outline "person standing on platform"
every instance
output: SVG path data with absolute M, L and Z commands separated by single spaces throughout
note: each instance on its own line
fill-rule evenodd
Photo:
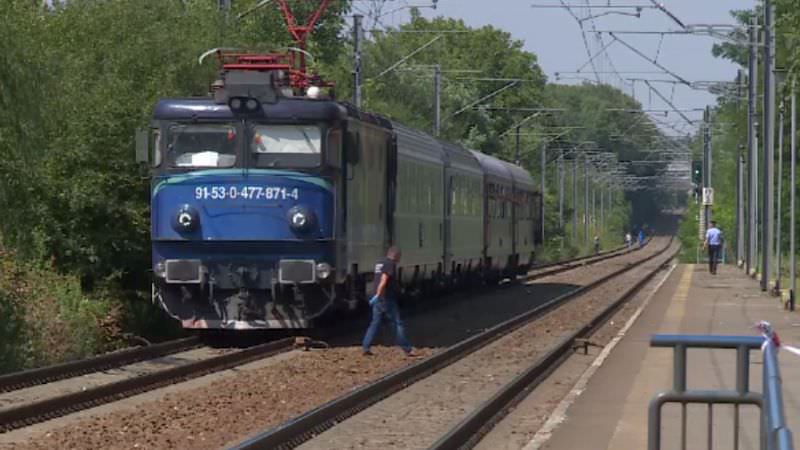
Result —
M 626 232 L 625 237 L 625 242 L 628 249 L 631 249 L 632 245 L 632 236 L 630 232 Z
M 413 356 L 412 348 L 405 335 L 404 325 L 399 313 L 397 302 L 400 293 L 396 277 L 397 271 L 396 267 L 401 258 L 401 251 L 393 246 L 388 249 L 385 259 L 379 260 L 375 267 L 375 275 L 380 278 L 375 294 L 369 302 L 372 309 L 372 319 L 363 339 L 362 346 L 364 355 L 372 355 L 371 346 L 384 317 L 394 326 L 397 343 L 408 356 Z
M 715 275 L 717 272 L 717 267 L 723 240 L 723 236 L 721 230 L 716 227 L 716 222 L 712 220 L 710 223 L 711 227 L 707 230 L 703 249 L 708 251 L 709 265 L 709 269 L 710 273 Z
M 640 248 L 644 247 L 645 237 L 644 229 L 640 229 L 639 233 L 638 234 L 638 243 Z

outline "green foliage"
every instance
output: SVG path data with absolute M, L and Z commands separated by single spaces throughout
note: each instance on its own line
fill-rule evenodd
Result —
M 678 233 L 678 237 L 682 245 L 679 257 L 681 262 L 688 263 L 695 263 L 698 249 L 702 243 L 699 239 L 698 232 L 699 228 L 699 219 L 700 206 L 693 201 L 691 201 L 680 225 Z
M 6 0 L 0 11 L 0 181 L 0 235 L 5 246 L 16 250 L 14 257 L 0 258 L 0 312 L 7 319 L 0 329 L 2 370 L 30 366 L 114 347 L 125 330 L 163 337 L 177 334 L 175 325 L 147 303 L 149 252 L 149 183 L 134 160 L 134 129 L 146 125 L 158 98 L 205 95 L 217 69 L 214 59 L 200 66 L 196 58 L 211 48 L 231 47 L 257 51 L 272 50 L 292 44 L 276 5 L 260 8 L 238 21 L 237 16 L 255 6 L 257 0 L 240 0 L 228 16 L 217 11 L 217 0 L 71 0 L 50 8 L 29 0 Z M 606 86 L 548 86 L 535 56 L 508 33 L 492 27 L 470 28 L 461 20 L 446 18 L 425 19 L 414 11 L 411 22 L 388 32 L 371 35 L 364 46 L 365 108 L 417 128 L 431 130 L 433 121 L 433 64 L 442 67 L 442 138 L 511 160 L 515 158 L 515 125 L 525 120 L 520 139 L 522 165 L 539 177 L 541 144 L 547 142 L 549 149 L 588 139 L 618 154 L 620 159 L 631 159 L 659 132 L 643 114 L 608 110 L 612 108 L 639 110 L 640 105 L 624 93 Z M 319 24 L 307 48 L 314 57 L 309 65 L 336 82 L 342 98 L 352 91 L 351 50 L 345 18 L 351 2 L 337 1 Z M 562 259 L 591 251 L 591 242 L 572 242 L 569 227 L 559 229 L 556 190 L 552 175 L 548 175 L 545 258 Z M 593 222 L 590 235 L 600 234 L 605 249 L 618 246 L 630 221 L 631 203 L 618 190 L 603 227 Z M 550 128 L 578 124 L 585 126 L 552 142 L 544 133 Z M 536 116 L 525 108 L 566 107 L 565 113 Z M 301 23 L 317 2 L 294 2 Z M 397 69 L 380 76 L 384 70 L 434 40 Z M 573 213 L 568 199 L 564 213 L 567 224 Z M 578 193 L 582 218 L 583 186 Z M 440 35 L 421 30 L 442 30 Z
M 214 47 L 266 49 L 288 45 L 288 35 L 276 6 L 265 8 L 237 23 L 236 13 L 256 3 L 241 1 L 228 19 L 218 12 L 216 0 L 70 0 L 49 8 L 38 2 L 7 0 L 0 10 L 0 131 L 0 207 L 4 215 L 0 225 L 3 245 L 16 249 L 18 258 L 47 264 L 48 268 L 34 271 L 36 282 L 53 283 L 44 293 L 31 283 L 32 300 L 51 298 L 59 305 L 38 317 L 42 323 L 52 321 L 46 315 L 60 314 L 58 323 L 83 334 L 75 338 L 83 344 L 54 352 L 66 357 L 101 349 L 101 330 L 84 319 L 101 315 L 113 306 L 121 325 L 152 336 L 174 333 L 175 327 L 144 301 L 149 261 L 149 183 L 134 161 L 134 129 L 146 125 L 158 98 L 205 95 L 217 69 L 214 60 L 200 67 L 197 56 Z M 322 55 L 315 61 L 337 60 L 340 48 L 336 39 L 342 20 L 340 14 L 349 8 L 349 2 L 337 2 L 318 27 L 322 42 L 310 42 L 309 50 Z M 10 322 L 1 333 L 18 335 L 21 343 L 47 342 L 45 338 L 20 333 L 21 326 L 38 327 L 37 323 Z M 0 309 L 9 317 L 27 318 L 33 312 L 19 309 L 5 291 Z M 27 365 L 37 352 L 48 350 L 27 345 L 23 354 L 7 357 Z M 76 278 L 47 280 L 53 269 Z M 113 303 L 97 298 L 113 292 Z M 93 292 L 92 299 L 82 296 L 82 291 Z
M 488 103 L 497 108 L 528 108 L 540 105 L 545 78 L 538 65 L 536 56 L 523 50 L 523 42 L 512 39 L 509 33 L 487 26 L 477 29 L 467 27 L 462 20 L 441 17 L 429 20 L 414 12 L 411 22 L 393 30 L 378 34 L 364 45 L 365 109 L 384 114 L 409 126 L 431 131 L 434 122 L 433 99 L 434 92 L 433 65 L 440 64 L 442 71 L 442 137 L 491 154 L 499 154 L 513 141 L 502 137 L 512 124 L 525 116 L 520 112 L 485 108 Z M 496 95 L 490 95 L 511 81 L 489 81 L 485 78 L 525 80 Z M 394 70 L 381 74 L 402 59 L 415 51 L 419 52 Z M 346 83 L 350 75 L 341 74 L 339 78 Z M 482 107 L 463 109 L 473 103 Z M 427 32 L 432 30 L 442 30 L 442 34 Z M 349 61 L 345 60 L 342 67 L 349 67 Z
M 67 359 L 76 359 L 114 348 L 119 342 L 118 338 L 119 330 L 115 327 L 117 310 L 109 299 L 97 295 L 90 297 L 84 294 L 76 277 L 59 275 L 45 268 L 21 262 L 13 255 L 0 251 L 0 311 L 3 315 L 3 322 L 0 328 L 0 373 L 55 363 Z

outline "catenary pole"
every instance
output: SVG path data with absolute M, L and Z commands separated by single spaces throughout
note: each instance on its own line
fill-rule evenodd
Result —
M 746 268 L 748 274 L 754 271 L 757 264 L 757 231 L 758 189 L 757 150 L 758 146 L 755 125 L 756 120 L 757 78 L 757 28 L 758 20 L 755 14 L 752 19 L 749 34 L 750 40 L 748 70 L 748 155 L 747 163 L 748 173 L 748 211 L 748 244 Z
M 703 188 L 711 188 L 711 108 L 707 106 L 703 118 Z M 710 224 L 711 220 L 711 205 L 703 205 L 703 227 L 702 234 L 704 235 Z
M 585 244 L 588 244 L 590 240 L 589 233 L 589 162 L 588 157 L 585 156 L 584 159 L 584 232 Z
M 600 232 L 602 233 L 605 228 L 605 221 L 604 198 L 604 187 L 601 183 L 600 188 L 600 220 L 599 224 Z
M 362 24 L 363 16 L 357 14 L 353 16 L 353 31 L 354 53 L 354 94 L 353 103 L 357 108 L 361 108 L 362 104 L 362 31 L 363 33 Z
M 544 220 L 545 216 L 545 209 L 546 187 L 546 153 L 547 147 L 546 143 L 542 143 L 541 152 L 541 194 L 541 199 L 540 216 L 542 219 L 541 235 L 541 239 L 544 244 L 545 241 L 545 226 L 546 220 Z
M 773 72 L 775 53 L 772 28 L 774 8 L 770 0 L 764 0 L 764 72 L 763 112 L 764 116 L 763 137 L 763 167 L 764 171 L 762 201 L 762 264 L 761 289 L 766 292 L 769 288 L 769 278 L 772 273 L 771 269 L 773 254 L 773 227 L 772 222 L 774 206 L 773 192 L 774 176 L 774 118 L 775 108 L 774 101 L 775 89 Z
M 578 185 L 577 181 L 578 175 L 577 173 L 579 160 L 578 155 L 574 155 L 572 161 L 572 185 L 573 183 L 572 194 L 573 198 L 572 203 L 573 215 L 572 226 L 573 242 L 577 244 L 577 239 L 578 233 L 577 229 L 578 223 L 578 204 L 577 197 Z
M 438 137 L 440 135 L 441 123 L 441 65 L 437 63 L 434 67 L 434 135 Z M 517 130 L 517 139 L 519 142 L 519 127 Z M 519 159 L 519 155 L 516 157 Z M 517 162 L 519 165 L 519 160 Z
M 559 227 L 562 231 L 564 227 L 564 199 L 565 179 L 564 156 L 564 150 L 560 148 L 558 162 L 559 184 Z
M 744 260 L 745 238 L 744 196 L 745 194 L 744 188 L 745 184 L 745 159 L 744 155 L 741 151 L 737 159 L 737 211 L 736 222 L 737 242 L 736 252 L 737 264 L 742 264 Z
M 782 252 L 782 222 L 781 218 L 782 210 L 782 175 L 783 153 L 784 114 L 784 102 L 781 100 L 779 110 L 779 120 L 778 143 L 777 149 L 778 153 L 777 182 L 777 196 L 776 194 L 777 207 L 775 223 L 776 227 L 776 239 L 775 248 L 777 260 L 776 267 L 776 275 L 775 288 L 776 292 L 780 292 L 781 286 Z
M 796 156 L 797 127 L 796 126 L 796 98 L 795 83 L 792 79 L 791 90 L 791 107 L 790 118 L 791 122 L 790 129 L 791 133 L 790 142 L 791 149 L 790 164 L 791 169 L 790 172 L 790 250 L 791 266 L 790 270 L 791 284 L 789 307 L 791 311 L 795 309 L 796 281 L 796 251 L 795 242 L 796 220 L 795 211 L 796 192 L 797 188 L 796 183 L 796 165 L 797 161 Z

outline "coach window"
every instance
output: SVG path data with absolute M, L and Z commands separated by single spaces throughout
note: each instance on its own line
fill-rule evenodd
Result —
M 166 157 L 173 167 L 183 168 L 232 167 L 236 162 L 237 130 L 235 126 L 226 124 L 176 124 L 169 127 L 168 143 L 166 149 Z
M 318 167 L 321 162 L 321 131 L 318 126 L 310 125 L 254 125 L 251 130 L 251 136 L 250 151 L 254 159 L 255 167 L 280 167 L 303 168 Z

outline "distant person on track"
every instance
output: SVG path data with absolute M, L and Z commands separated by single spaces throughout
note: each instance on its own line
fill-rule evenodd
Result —
M 596 254 L 598 254 L 600 251 L 600 240 L 599 236 L 595 235 L 594 238 L 594 249 Z
M 628 249 L 631 249 L 632 245 L 632 236 L 630 232 L 626 232 L 625 237 L 625 242 Z
M 716 222 L 712 220 L 711 222 L 711 227 L 707 230 L 703 249 L 708 251 L 709 265 L 709 272 L 715 275 L 717 272 L 717 267 L 723 240 L 723 236 L 721 230 L 716 227 Z
M 372 319 L 364 337 L 362 345 L 364 355 L 372 355 L 371 345 L 380 327 L 381 322 L 384 317 L 394 325 L 397 343 L 408 356 L 413 356 L 412 348 L 405 335 L 404 325 L 399 313 L 397 302 L 399 295 L 399 289 L 396 277 L 396 267 L 401 258 L 401 251 L 393 246 L 388 249 L 386 257 L 378 262 L 375 267 L 375 275 L 380 278 L 375 294 L 369 302 L 372 308 Z
M 645 235 L 644 229 L 640 229 L 638 236 L 638 240 L 639 248 L 642 248 L 644 245 L 646 236 Z

